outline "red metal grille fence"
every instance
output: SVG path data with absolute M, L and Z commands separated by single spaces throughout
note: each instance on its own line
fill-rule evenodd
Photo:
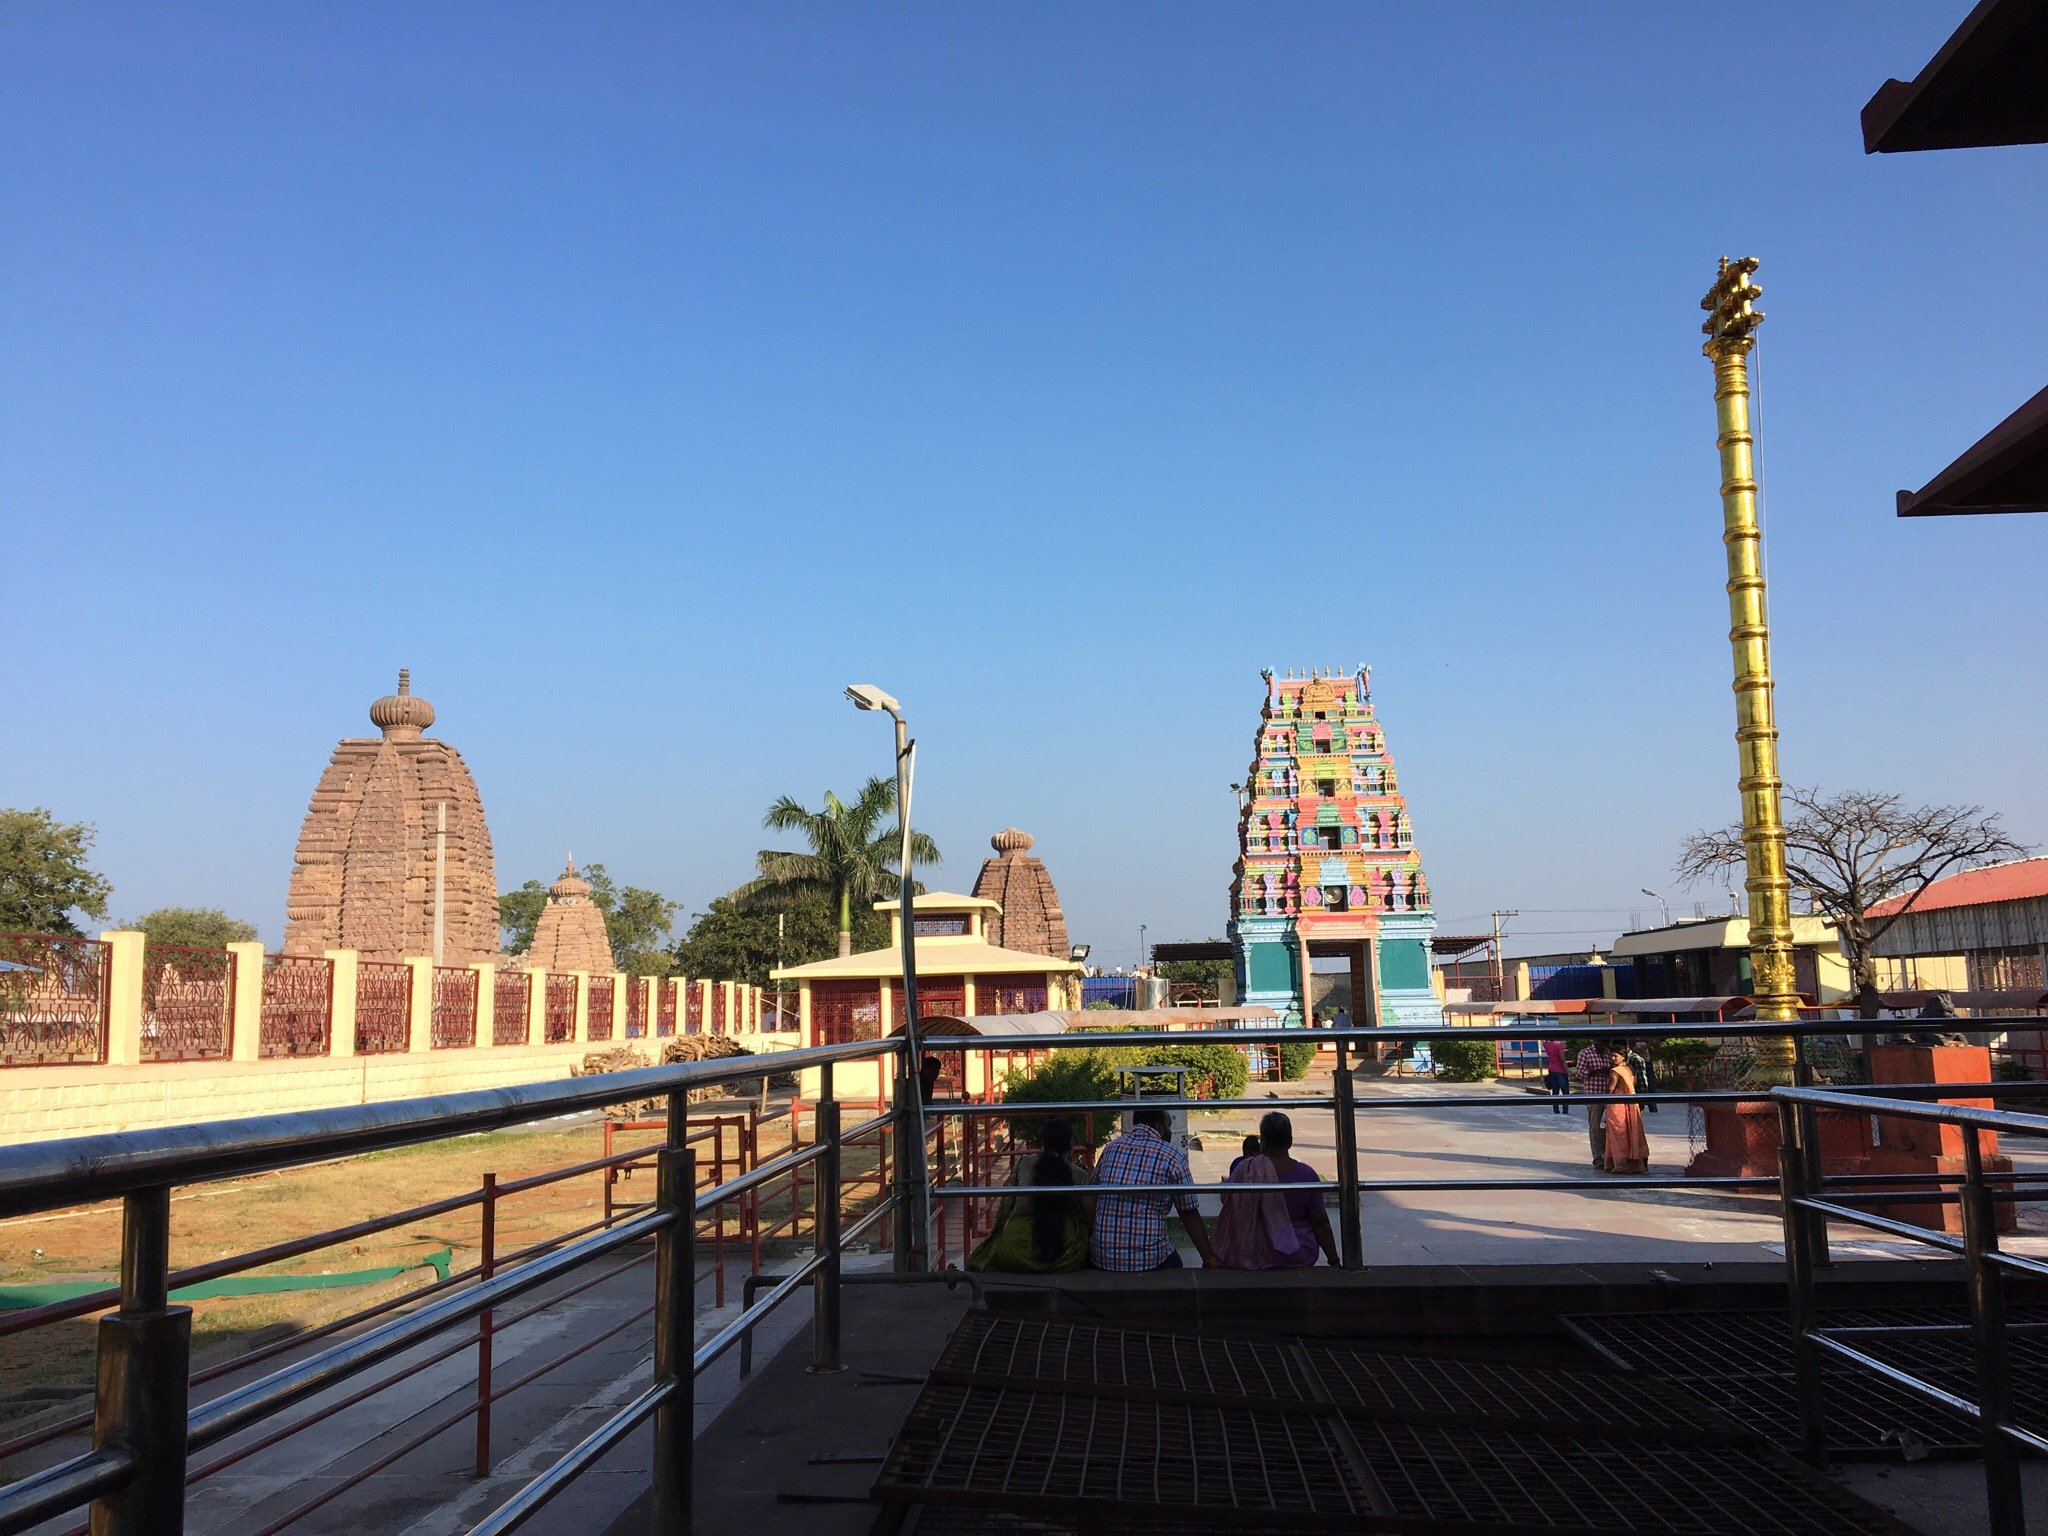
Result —
M 711 999 L 711 1012 L 709 1029 L 712 1034 L 722 1035 L 729 1032 L 727 1014 L 727 1007 L 729 990 L 723 983 L 713 982 L 710 987 Z
M 224 950 L 150 943 L 144 949 L 140 1054 L 143 1060 L 154 1062 L 224 1059 L 230 1055 L 235 977 L 234 954 Z
M 681 984 L 685 997 L 684 1029 L 689 1035 L 702 1034 L 704 1027 L 702 987 L 693 979 Z M 671 1019 L 670 1023 L 672 1031 L 675 1023 Z
M 404 1052 L 410 1048 L 411 1007 L 411 974 L 409 966 L 396 962 L 361 961 L 358 966 L 356 992 L 355 1049 L 360 1054 Z
M 812 1044 L 821 1045 L 876 1038 L 880 1036 L 880 1000 L 878 987 L 872 982 L 815 982 L 811 997 Z
M 108 1009 L 109 967 L 105 943 L 77 938 L 9 933 L 0 935 L 0 959 L 23 969 L 0 969 L 0 1067 L 95 1062 L 104 1060 Z
M 528 1044 L 530 1036 L 530 1007 L 532 974 L 524 971 L 500 972 L 496 978 L 494 993 L 493 1043 L 499 1046 Z
M 588 1039 L 594 1041 L 609 1041 L 612 1037 L 612 1023 L 616 980 L 612 976 L 591 977 L 589 984 L 588 1023 Z
M 267 1058 L 329 1054 L 333 990 L 333 963 L 324 957 L 271 954 L 265 956 L 261 1000 L 260 1054 Z
M 1040 1012 L 1047 1006 L 1047 990 L 1042 980 L 1028 981 L 1015 977 L 979 976 L 975 978 L 975 1012 L 979 1014 L 1004 1014 Z M 921 987 L 920 996 L 922 1002 L 924 994 Z
M 693 984 L 685 980 L 664 978 L 654 982 L 657 996 L 656 1013 L 656 1032 L 658 1036 L 674 1036 L 677 1032 L 679 997 L 693 989 Z
M 544 1039 L 546 1043 L 563 1043 L 574 1039 L 577 982 L 574 974 L 548 973 L 545 978 L 544 1009 Z
M 479 977 L 477 972 L 467 967 L 436 967 L 434 972 L 431 1027 L 433 1048 L 456 1048 L 471 1047 L 475 1044 Z
M 643 1038 L 647 1032 L 647 994 L 650 986 L 667 991 L 669 984 L 666 979 L 657 978 L 650 982 L 647 978 L 634 977 L 628 979 L 624 1031 L 626 1038 Z

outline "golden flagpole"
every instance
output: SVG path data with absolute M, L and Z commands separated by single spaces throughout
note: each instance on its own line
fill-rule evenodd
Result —
M 1789 888 L 1786 869 L 1765 588 L 1753 460 L 1748 359 L 1763 313 L 1752 308 L 1762 289 L 1751 280 L 1759 264 L 1753 256 L 1732 262 L 1722 257 L 1716 282 L 1700 304 L 1709 313 L 1704 350 L 1714 369 L 1735 693 L 1753 997 L 1757 1019 L 1772 1022 L 1797 1020 L 1800 1002 L 1795 985 Z M 1759 1066 L 1775 1080 L 1790 1080 L 1793 1052 L 1789 1039 L 1764 1041 L 1759 1050 Z

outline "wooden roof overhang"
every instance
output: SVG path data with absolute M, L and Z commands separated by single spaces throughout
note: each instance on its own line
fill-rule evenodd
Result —
M 1899 491 L 1896 510 L 1900 517 L 2048 511 L 2048 388 L 2044 388 L 1917 492 Z M 2048 100 L 2048 76 L 2044 76 L 2042 95 Z
M 2048 0 L 1980 0 L 1928 64 L 1910 82 L 1888 79 L 1862 109 L 1861 124 L 1867 154 L 2034 144 L 2048 141 L 2048 18 Z

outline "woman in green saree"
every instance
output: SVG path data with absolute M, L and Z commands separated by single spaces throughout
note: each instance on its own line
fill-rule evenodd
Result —
M 1017 1159 L 1009 1182 L 1014 1186 L 1028 1186 L 1042 1193 L 1006 1195 L 999 1205 L 992 1230 L 967 1258 L 968 1270 L 1049 1274 L 1077 1270 L 1086 1265 L 1093 1203 L 1083 1195 L 1050 1191 L 1077 1182 L 1072 1160 L 1072 1129 L 1067 1119 L 1055 1117 L 1042 1122 L 1037 1132 L 1037 1156 Z

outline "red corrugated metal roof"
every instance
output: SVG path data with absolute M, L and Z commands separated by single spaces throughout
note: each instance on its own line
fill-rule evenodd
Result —
M 1966 871 L 1937 880 L 1911 905 L 1914 912 L 2028 899 L 2048 898 L 2048 857 L 2035 857 Z M 1869 908 L 1870 917 L 1887 917 L 1904 906 L 1905 898 L 1894 898 Z

